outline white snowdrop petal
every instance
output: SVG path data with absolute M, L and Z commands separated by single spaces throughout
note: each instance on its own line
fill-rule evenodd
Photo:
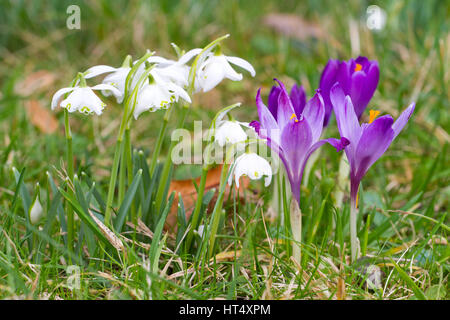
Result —
M 69 88 L 64 88 L 60 89 L 53 95 L 51 105 L 51 109 L 54 110 L 58 105 L 59 100 L 61 99 L 63 95 L 74 90 L 75 88 L 76 87 L 73 87 Z
M 108 73 L 116 71 L 118 69 L 113 67 L 105 65 L 99 65 L 89 68 L 85 73 L 84 79 L 89 79 L 105 73 Z
M 239 124 L 235 121 L 223 121 L 219 123 L 219 124 L 215 132 L 215 139 L 221 147 L 228 143 L 232 144 L 245 141 L 247 139 L 247 135 Z
M 200 72 L 199 79 L 203 92 L 207 92 L 211 90 L 215 87 L 222 81 L 225 76 L 224 70 L 222 66 L 220 64 L 216 63 L 211 63 L 206 65 L 204 71 Z
M 102 83 L 90 88 L 92 90 L 107 90 L 111 91 L 114 95 L 121 95 L 121 92 L 115 87 L 109 84 Z
M 192 49 L 184 54 L 178 61 L 179 64 L 185 64 L 189 62 L 192 58 L 199 54 L 202 50 L 201 48 L 194 48 L 196 49 Z
M 241 81 L 243 78 L 242 74 L 236 72 L 226 60 L 224 57 L 224 60 L 223 65 L 225 77 L 233 81 Z
M 272 177 L 272 170 L 270 165 L 267 160 L 261 157 L 254 153 L 245 153 L 237 158 L 235 162 L 235 170 L 233 174 L 235 178 L 236 185 L 239 187 L 239 180 L 242 175 L 247 175 L 250 179 L 254 180 L 258 180 L 265 176 L 265 186 L 268 186 L 270 184 Z
M 246 70 L 250 73 L 252 77 L 254 77 L 256 73 L 253 67 L 250 63 L 243 59 L 238 57 L 233 57 L 227 56 L 226 58 L 229 62 L 242 68 Z

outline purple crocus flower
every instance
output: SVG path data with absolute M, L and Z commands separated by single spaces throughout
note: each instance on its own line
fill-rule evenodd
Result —
M 302 114 L 304 108 L 306 104 L 306 94 L 304 90 L 303 86 L 299 86 L 296 84 L 294 84 L 291 89 L 290 95 L 289 96 L 294 109 L 295 113 L 299 115 Z M 268 97 L 268 106 L 269 110 L 272 114 L 275 120 L 277 120 L 277 116 L 278 104 L 279 96 L 282 90 L 281 87 L 276 86 L 272 86 L 271 90 Z
M 258 113 L 260 122 L 253 120 L 250 124 L 255 130 L 261 139 L 266 139 L 269 147 L 278 154 L 284 165 L 289 179 L 293 195 L 297 202 L 300 203 L 300 188 L 303 171 L 306 163 L 311 154 L 318 148 L 325 143 L 329 143 L 339 151 L 343 149 L 350 142 L 344 137 L 338 139 L 332 138 L 319 140 L 323 129 L 323 121 L 325 114 L 325 109 L 323 100 L 319 90 L 316 93 L 311 99 L 302 106 L 300 104 L 295 107 L 293 101 L 297 92 L 301 92 L 301 90 L 293 89 L 294 93 L 289 96 L 283 83 L 275 79 L 280 86 L 272 90 L 269 102 L 271 109 L 267 108 L 262 101 L 259 88 L 256 98 Z M 274 98 L 276 90 L 279 91 L 277 100 Z
M 378 111 L 370 110 L 370 116 L 369 123 L 364 123 L 360 125 L 350 96 L 345 94 L 339 83 L 335 83 L 330 92 L 331 101 L 333 106 L 339 131 L 341 136 L 345 136 L 350 142 L 349 146 L 344 149 L 350 166 L 350 185 L 351 205 L 350 228 L 352 251 L 352 260 L 356 260 L 357 253 L 356 217 L 357 213 L 357 196 L 360 183 L 370 167 L 382 156 L 390 145 L 407 123 L 415 108 L 415 103 L 411 103 L 402 113 L 395 122 L 390 115 L 386 115 L 376 118 L 380 112 Z
M 319 86 L 322 91 L 325 107 L 325 111 L 324 126 L 327 126 L 333 108 L 330 98 L 330 90 L 336 82 L 340 83 L 345 95 L 349 95 L 353 103 L 356 115 L 359 120 L 372 97 L 377 87 L 379 79 L 379 67 L 377 61 L 370 61 L 365 57 L 360 56 L 356 59 L 351 59 L 347 61 L 329 60 L 322 73 Z

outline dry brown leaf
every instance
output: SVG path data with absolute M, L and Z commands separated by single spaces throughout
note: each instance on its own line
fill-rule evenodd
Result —
M 25 107 L 29 118 L 32 124 L 38 128 L 42 132 L 47 134 L 51 134 L 55 132 L 58 128 L 58 122 L 54 116 L 49 109 L 42 106 L 38 100 L 29 100 L 25 102 Z
M 108 240 L 117 250 L 125 252 L 125 248 L 121 240 L 115 235 L 113 231 L 112 231 L 105 225 L 89 210 L 89 214 L 99 227 L 103 234 Z
M 25 79 L 17 83 L 15 87 L 15 92 L 20 95 L 24 96 L 28 96 L 32 94 L 41 92 L 45 89 L 49 87 L 55 81 L 56 77 L 55 75 L 45 70 L 41 70 L 32 73 L 28 75 Z
M 171 210 L 167 218 L 165 226 L 166 230 L 175 231 L 176 227 L 178 204 L 178 194 L 181 193 L 186 214 L 186 218 L 188 220 L 194 208 L 197 197 L 197 191 L 192 179 L 187 180 L 175 180 L 171 182 L 168 194 L 170 194 L 175 190 L 175 195 Z M 206 192 L 213 188 L 219 189 L 220 179 L 222 169 L 222 165 L 221 165 L 208 171 L 205 188 L 205 192 Z M 243 196 L 243 190 L 249 186 L 250 182 L 247 177 L 242 177 L 241 180 L 239 196 Z M 225 191 L 224 200 L 228 197 L 231 188 L 227 185 Z M 210 203 L 210 206 L 214 204 L 218 194 L 216 193 Z M 200 183 L 200 177 L 194 180 L 198 186 Z
M 336 295 L 338 300 L 345 300 L 346 298 L 346 290 L 344 277 L 342 276 L 344 272 L 344 268 L 342 263 L 341 262 L 340 269 L 340 275 L 338 276 L 337 285 L 337 293 Z
M 275 31 L 284 35 L 290 37 L 303 41 L 309 38 L 319 38 L 319 39 L 324 37 L 324 33 L 318 24 L 305 20 L 301 17 L 297 15 L 293 14 L 276 13 L 272 13 L 265 16 L 263 22 L 266 26 L 270 27 L 275 30 Z

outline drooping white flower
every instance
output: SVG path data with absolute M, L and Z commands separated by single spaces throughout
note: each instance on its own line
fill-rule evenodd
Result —
M 240 142 L 247 140 L 247 135 L 242 128 L 240 122 L 231 120 L 233 121 L 221 121 L 218 125 L 215 131 L 214 138 L 218 145 L 222 147 L 228 143 L 232 144 Z
M 157 56 L 151 56 L 146 60 L 150 63 L 155 64 L 154 68 L 154 72 L 164 80 L 168 82 L 172 82 L 181 87 L 186 87 L 188 83 L 190 68 L 187 64 L 188 62 L 202 51 L 202 49 L 197 48 L 189 51 L 182 56 L 176 61 Z
M 106 90 L 102 90 L 102 94 L 105 96 L 114 95 L 118 103 L 122 103 L 124 98 L 125 93 L 125 89 L 126 79 L 131 69 L 130 65 L 131 61 L 131 56 L 127 56 L 124 61 L 120 68 L 115 68 L 110 66 L 104 65 L 100 65 L 94 66 L 88 69 L 84 74 L 85 79 L 92 78 L 106 73 L 110 73 L 103 79 L 102 83 L 110 85 L 114 87 L 119 90 L 119 94 Z
M 191 99 L 185 90 L 181 87 L 171 82 L 167 82 L 160 77 L 157 72 L 151 69 L 149 78 L 139 91 L 134 111 L 133 112 L 135 119 L 143 112 L 148 111 L 153 112 L 160 109 L 168 109 L 172 103 L 177 102 L 181 98 L 191 104 Z
M 92 90 L 106 90 L 110 91 L 114 94 L 120 95 L 120 91 L 116 88 L 110 85 L 106 84 L 100 84 L 93 87 L 82 87 L 78 86 L 66 88 L 62 88 L 55 93 L 52 99 L 51 107 L 53 111 L 58 105 L 63 108 L 66 108 L 70 113 L 77 111 L 88 115 L 93 113 L 100 115 L 102 111 L 106 105 Z M 67 98 L 60 102 L 60 101 L 64 94 L 70 93 Z
M 238 73 L 231 67 L 230 63 L 238 66 L 246 70 L 254 77 L 255 75 L 255 71 L 252 65 L 245 60 L 238 57 L 232 57 L 221 54 L 217 54 L 217 52 L 209 52 L 199 67 L 196 74 L 195 87 L 197 92 L 202 90 L 204 92 L 210 91 L 212 89 L 217 85 L 225 78 L 235 81 L 239 81 L 243 78 L 242 74 Z
M 29 216 L 29 220 L 32 225 L 36 225 L 41 219 L 43 215 L 43 209 L 41 203 L 40 205 L 39 196 L 39 184 L 37 184 L 36 187 L 36 194 L 33 202 L 30 207 L 28 214 Z
M 239 180 L 242 175 L 246 175 L 253 180 L 258 180 L 265 176 L 265 184 L 266 188 L 270 183 L 272 178 L 272 170 L 270 165 L 268 161 L 255 153 L 244 153 L 236 159 L 232 168 L 232 171 L 229 176 L 228 184 L 231 185 L 233 177 L 234 175 L 236 185 L 239 189 Z

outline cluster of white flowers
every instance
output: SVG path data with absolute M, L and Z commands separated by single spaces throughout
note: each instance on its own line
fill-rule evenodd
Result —
M 51 105 L 52 110 L 59 106 L 71 113 L 77 111 L 84 114 L 101 114 L 106 105 L 93 91 L 100 90 L 104 96 L 114 96 L 118 104 L 131 103 L 131 109 L 136 120 L 144 111 L 153 112 L 162 109 L 167 109 L 174 103 L 182 99 L 187 103 L 191 103 L 190 94 L 210 91 L 226 78 L 236 82 L 243 79 L 243 75 L 235 71 L 231 65 L 237 66 L 247 71 L 254 77 L 255 71 L 251 64 L 245 60 L 238 57 L 224 56 L 219 44 L 204 49 L 197 48 L 180 55 L 178 60 L 171 60 L 160 56 L 156 56 L 150 51 L 141 59 L 133 62 L 131 56 L 127 56 L 121 66 L 117 68 L 106 65 L 97 65 L 90 68 L 83 73 L 79 73 L 74 82 L 74 86 L 60 89 L 54 94 Z M 236 159 L 229 182 L 231 184 L 233 175 L 238 186 L 241 175 L 246 175 L 252 179 L 259 179 L 264 176 L 266 185 L 270 183 L 272 172 L 270 165 L 265 159 L 253 153 L 244 153 Z M 223 120 L 230 108 L 223 112 L 215 119 L 212 132 L 215 142 L 220 146 L 245 142 L 249 138 L 243 128 L 251 128 L 248 123 L 237 121 L 233 119 Z M 104 77 L 101 83 L 91 87 L 86 85 L 86 80 L 94 78 L 100 76 Z M 189 64 L 195 58 L 195 63 Z M 179 49 L 174 45 L 179 54 Z M 64 94 L 68 96 L 63 99 Z
M 158 56 L 151 55 L 130 75 L 136 62 L 132 62 L 131 57 L 127 56 L 121 67 L 117 68 L 105 65 L 97 65 L 80 74 L 75 82 L 75 86 L 58 90 L 53 97 L 51 106 L 53 110 L 58 106 L 65 108 L 70 112 L 77 111 L 86 114 L 95 114 L 100 115 L 106 105 L 92 90 L 100 90 L 104 96 L 114 95 L 118 103 L 123 103 L 127 96 L 137 87 L 136 101 L 133 107 L 133 114 L 136 120 L 142 112 L 148 111 L 152 112 L 170 107 L 173 103 L 178 102 L 180 98 L 190 104 L 191 100 L 188 91 L 190 84 L 194 92 L 207 92 L 216 86 L 225 78 L 235 81 L 242 80 L 242 74 L 236 72 L 230 65 L 231 63 L 249 71 L 251 75 L 255 76 L 255 69 L 246 61 L 237 57 L 229 57 L 221 54 L 218 46 L 214 46 L 206 51 L 199 48 L 193 49 L 182 55 L 177 61 Z M 189 83 L 191 67 L 187 64 L 200 54 L 195 72 L 194 85 Z M 92 87 L 86 86 L 86 79 L 90 79 L 102 75 L 106 75 L 101 84 Z M 63 95 L 70 93 L 66 99 L 62 100 Z M 145 79 L 140 78 L 145 75 Z
M 240 103 L 225 108 L 218 112 L 218 113 L 213 121 L 210 133 L 214 138 L 214 142 L 218 144 L 221 148 L 226 145 L 246 144 L 248 140 L 248 136 L 243 127 L 248 129 L 255 138 L 257 136 L 253 127 L 249 126 L 249 123 L 237 121 L 229 117 L 228 121 L 224 119 L 232 109 L 240 106 Z M 239 180 L 241 176 L 246 176 L 253 180 L 258 180 L 265 176 L 265 187 L 270 184 L 272 176 L 272 170 L 271 166 L 267 160 L 255 153 L 251 152 L 245 152 L 245 153 L 236 158 L 230 170 L 228 182 L 231 186 L 234 178 L 236 186 L 239 188 Z

